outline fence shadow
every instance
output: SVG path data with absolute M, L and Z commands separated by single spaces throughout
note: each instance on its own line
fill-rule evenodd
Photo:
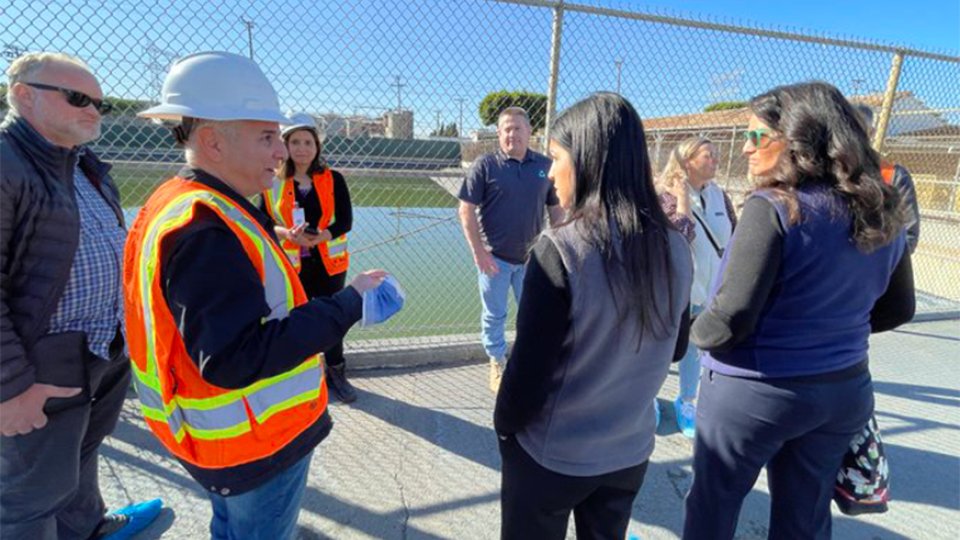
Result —
M 875 392 L 897 397 L 938 405 L 953 407 L 960 406 L 960 390 L 952 388 L 900 383 L 873 380 L 873 384 Z

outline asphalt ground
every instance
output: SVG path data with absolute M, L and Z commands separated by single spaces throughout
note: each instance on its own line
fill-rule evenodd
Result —
M 493 395 L 488 391 L 486 365 L 452 357 L 438 364 L 392 369 L 368 369 L 351 373 L 361 397 L 352 405 L 332 404 L 331 411 L 336 423 L 332 433 L 314 455 L 299 523 L 299 539 L 382 538 L 388 539 L 497 538 L 499 533 L 499 456 L 492 426 Z M 872 338 L 871 353 L 878 417 L 890 462 L 893 501 L 887 514 L 851 518 L 834 511 L 834 539 L 956 539 L 960 522 L 960 320 L 914 323 Z M 204 493 L 156 441 L 142 421 L 136 399 L 131 393 L 116 431 L 101 450 L 101 484 L 107 504 L 114 508 L 153 497 L 162 497 L 167 505 L 160 517 L 138 539 L 206 539 L 211 510 Z M 663 417 L 645 482 L 634 504 L 630 532 L 644 539 L 677 538 L 681 529 L 683 497 L 690 484 L 692 444 L 676 430 L 671 403 L 677 392 L 677 376 L 673 371 L 659 394 Z M 743 505 L 737 536 L 746 539 L 767 537 L 769 494 L 763 474 Z

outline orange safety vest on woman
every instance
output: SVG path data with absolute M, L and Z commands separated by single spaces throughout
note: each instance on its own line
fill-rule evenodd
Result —
M 263 193 L 264 203 L 268 213 L 275 222 L 286 228 L 292 228 L 294 224 L 293 215 L 294 211 L 296 182 L 292 177 L 284 180 L 276 181 L 271 189 Z M 326 168 L 322 173 L 314 173 L 312 179 L 314 190 L 318 195 L 321 211 L 320 219 L 317 226 L 318 230 L 324 230 L 335 223 L 334 180 L 330 169 Z M 345 272 L 349 265 L 349 253 L 347 249 L 347 236 L 344 234 L 329 241 L 318 244 L 317 248 L 328 275 L 332 276 Z M 300 266 L 300 246 L 285 239 L 282 243 L 285 251 L 299 272 Z
M 279 451 L 317 421 L 326 409 L 328 397 L 319 354 L 311 356 L 291 370 L 238 389 L 221 388 L 204 380 L 195 362 L 188 354 L 181 334 L 163 295 L 161 284 L 161 246 L 165 237 L 191 223 L 201 207 L 215 213 L 237 237 L 263 283 L 265 300 L 272 311 L 263 321 L 285 318 L 291 310 L 308 300 L 294 268 L 283 252 L 253 217 L 229 197 L 201 183 L 175 178 L 160 186 L 143 207 L 131 228 L 125 248 L 124 263 L 125 308 L 127 337 L 135 384 L 146 423 L 167 449 L 179 458 L 199 467 L 213 469 L 231 467 L 263 459 Z

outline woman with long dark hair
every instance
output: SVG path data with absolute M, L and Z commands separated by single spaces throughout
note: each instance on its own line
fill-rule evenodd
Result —
M 841 460 L 853 437 L 865 426 L 875 406 L 867 354 L 869 332 L 891 329 L 911 319 L 915 306 L 910 258 L 905 249 L 904 218 L 897 190 L 881 181 L 878 155 L 872 150 L 857 113 L 837 89 L 825 83 L 806 83 L 779 87 L 753 98 L 744 151 L 758 188 L 747 198 L 707 308 L 693 324 L 691 340 L 704 351 L 694 458 L 694 480 L 686 502 L 684 539 L 733 539 L 742 502 L 765 465 L 771 494 L 770 538 L 831 538 L 830 502 Z
M 599 93 L 577 103 L 556 118 L 548 150 L 553 161 L 548 177 L 554 183 L 561 206 L 567 211 L 567 221 L 543 233 L 532 250 L 518 313 L 516 343 L 502 381 L 494 415 L 502 459 L 502 538 L 564 538 L 571 510 L 575 518 L 578 538 L 624 538 L 633 500 L 641 485 L 654 443 L 655 422 L 652 402 L 667 375 L 669 364 L 686 350 L 689 294 L 692 277 L 692 262 L 685 238 L 670 225 L 658 202 L 640 119 L 630 104 L 617 94 Z
M 349 191 L 343 175 L 329 168 L 322 158 L 322 146 L 317 127 L 312 117 L 301 113 L 290 117 L 290 122 L 280 131 L 289 156 L 279 165 L 273 189 L 262 193 L 261 208 L 274 220 L 276 233 L 284 249 L 299 272 L 299 277 L 309 298 L 332 296 L 344 288 L 349 262 L 347 247 L 347 234 L 352 228 L 353 214 Z M 342 341 L 324 353 L 328 387 L 338 400 L 347 403 L 357 400 L 356 391 L 346 377 Z

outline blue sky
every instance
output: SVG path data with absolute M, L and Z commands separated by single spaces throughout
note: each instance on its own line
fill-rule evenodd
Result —
M 138 99 L 155 99 L 168 56 L 150 52 L 157 49 L 174 56 L 212 48 L 247 54 L 247 32 L 240 19 L 254 20 L 254 55 L 277 88 L 284 109 L 375 115 L 398 104 L 394 77 L 400 76 L 403 107 L 415 110 L 417 133 L 424 134 L 435 126 L 438 113 L 443 122 L 458 121 L 461 98 L 467 131 L 481 126 L 475 109 L 486 92 L 501 89 L 522 89 L 546 93 L 549 70 L 551 13 L 548 9 L 480 0 L 227 0 L 215 3 L 180 0 L 71 2 L 16 0 L 0 14 L 0 46 L 13 45 L 29 49 L 62 49 L 88 59 L 109 94 Z M 568 12 L 565 18 L 557 107 L 562 108 L 596 90 L 616 88 L 615 60 L 622 60 L 621 90 L 645 117 L 695 112 L 712 101 L 747 98 L 775 85 L 816 78 L 831 81 L 847 93 L 879 93 L 887 82 L 890 54 L 606 18 Z M 897 44 L 960 56 L 960 1 L 933 0 L 850 2 L 844 0 L 795 2 L 582 0 L 590 4 L 722 22 Z M 933 107 L 960 108 L 958 64 L 907 58 L 900 88 L 911 90 Z M 855 8 L 852 4 L 869 4 L 870 12 Z

